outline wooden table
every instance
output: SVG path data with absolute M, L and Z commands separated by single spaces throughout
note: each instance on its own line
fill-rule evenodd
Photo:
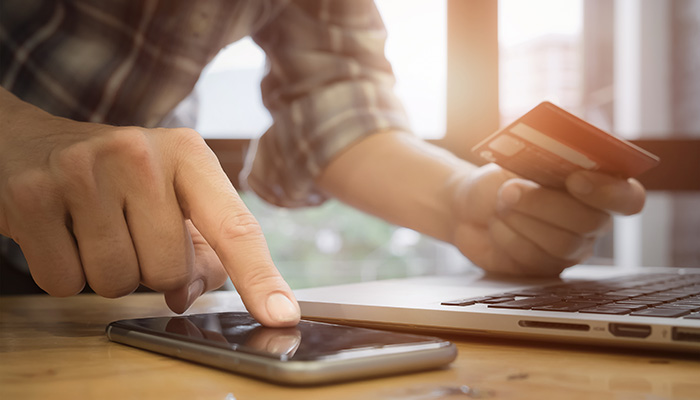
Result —
M 277 399 L 287 400 L 300 399 L 403 399 L 418 400 L 441 399 L 620 399 L 700 399 L 700 358 L 670 354 L 636 354 L 632 352 L 611 352 L 603 349 L 458 337 L 449 337 L 458 345 L 459 357 L 448 369 L 319 387 L 295 388 L 280 386 L 109 342 L 104 334 L 105 325 L 112 320 L 145 316 L 170 315 L 161 296 L 156 294 L 134 294 L 118 300 L 104 299 L 90 294 L 63 299 L 40 296 L 0 297 L 0 399 L 216 399 L 220 400 Z M 190 312 L 206 312 L 242 310 L 240 300 L 235 293 L 215 292 L 206 295 L 195 303 Z

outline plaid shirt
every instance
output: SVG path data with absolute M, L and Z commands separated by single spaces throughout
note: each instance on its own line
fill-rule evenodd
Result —
M 321 203 L 325 198 L 313 181 L 332 158 L 350 144 L 372 133 L 391 128 L 409 130 L 402 107 L 392 91 L 394 80 L 391 68 L 383 53 L 386 32 L 374 4 L 369 0 L 143 0 L 3 0 L 0 4 L 0 84 L 20 98 L 53 114 L 77 120 L 119 125 L 157 126 L 170 111 L 191 92 L 203 68 L 225 45 L 249 35 L 267 54 L 268 70 L 261 86 L 264 103 L 273 117 L 273 124 L 257 143 L 257 150 L 245 169 L 248 185 L 269 202 L 284 206 L 301 206 Z

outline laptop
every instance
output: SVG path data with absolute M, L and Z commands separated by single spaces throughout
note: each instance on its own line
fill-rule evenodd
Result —
M 509 338 L 684 352 L 700 353 L 700 269 L 646 268 L 633 274 L 612 267 L 592 266 L 578 266 L 567 269 L 558 279 L 540 279 L 492 278 L 476 268 L 455 276 L 430 276 L 377 281 L 295 290 L 304 318 L 377 328 L 439 332 Z
M 545 280 L 495 279 L 476 269 L 458 276 L 436 276 L 371 282 L 300 290 L 296 292 L 304 318 L 385 328 L 397 328 L 540 340 L 665 350 L 700 353 L 700 269 L 644 268 L 642 273 L 631 275 L 618 269 L 595 266 L 578 266 L 566 270 L 559 279 Z M 624 177 L 636 176 L 658 164 L 658 157 L 626 141 L 604 132 L 549 102 L 543 102 L 509 125 L 484 139 L 472 149 L 476 155 L 547 187 L 563 188 L 567 177 L 574 171 L 584 169 L 604 172 Z

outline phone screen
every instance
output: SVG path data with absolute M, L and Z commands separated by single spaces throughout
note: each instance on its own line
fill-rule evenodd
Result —
M 412 347 L 445 343 L 445 341 L 437 338 L 316 322 L 302 320 L 297 326 L 290 328 L 265 328 L 246 313 L 214 313 L 183 316 L 138 319 L 119 321 L 112 324 L 121 328 L 143 332 L 168 338 L 222 348 L 261 356 L 282 361 L 310 361 L 332 359 L 342 359 L 362 357 L 381 349 L 383 353 L 392 353 L 392 349 L 399 351 L 407 346 Z

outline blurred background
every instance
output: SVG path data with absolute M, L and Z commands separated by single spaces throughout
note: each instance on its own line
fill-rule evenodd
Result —
M 396 91 L 404 102 L 416 135 L 443 145 L 459 155 L 468 153 L 468 145 L 509 123 L 545 99 L 553 102 L 600 128 L 629 139 L 700 138 L 700 30 L 700 0 L 498 0 L 432 0 L 376 0 L 390 36 L 385 49 L 397 76 Z M 473 266 L 454 248 L 408 229 L 394 226 L 333 201 L 310 209 L 281 209 L 266 204 L 251 193 L 242 193 L 245 202 L 262 225 L 277 266 L 293 288 L 435 273 L 457 273 Z M 600 243 L 591 262 L 632 269 L 642 266 L 671 265 L 681 267 L 700 267 L 700 196 L 697 191 L 672 192 L 651 190 L 646 208 L 640 216 L 616 218 L 614 231 Z M 198 111 L 189 118 L 205 139 L 243 141 L 260 136 L 272 122 L 260 99 L 259 84 L 264 71 L 265 55 L 249 38 L 225 48 L 206 69 L 196 88 Z M 466 33 L 450 24 L 473 24 L 478 13 L 484 13 L 484 25 L 467 29 L 487 29 L 494 42 L 471 37 L 471 43 L 491 47 L 494 89 L 483 95 L 486 103 L 493 101 L 492 122 L 460 126 L 449 109 L 468 108 L 469 102 L 459 103 L 459 96 L 449 92 L 471 87 L 457 81 L 479 72 L 455 70 L 450 60 L 480 56 L 459 45 Z M 700 180 L 699 170 L 688 170 L 686 179 Z

